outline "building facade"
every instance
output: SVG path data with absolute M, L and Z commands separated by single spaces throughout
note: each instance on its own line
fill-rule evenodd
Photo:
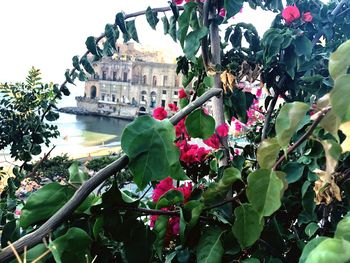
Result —
M 161 55 L 157 52 L 138 51 L 133 44 L 118 45 L 118 51 L 113 57 L 107 58 L 103 58 L 101 61 L 92 63 L 95 71 L 95 75 L 91 76 L 85 84 L 84 96 L 76 98 L 78 108 L 84 109 L 90 112 L 103 114 L 118 117 L 134 117 L 142 113 L 151 113 L 154 108 L 161 106 L 167 108 L 169 103 L 178 104 L 178 91 L 182 82 L 181 75 L 176 75 L 176 64 L 164 63 Z

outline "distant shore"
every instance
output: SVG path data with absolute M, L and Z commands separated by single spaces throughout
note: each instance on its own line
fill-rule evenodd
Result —
M 129 120 L 131 121 L 135 119 L 135 117 L 133 116 L 112 116 L 107 114 L 92 112 L 86 110 L 81 108 L 75 107 L 61 107 L 63 108 L 59 108 L 58 111 L 61 112 L 69 114 L 79 115 L 88 116 L 99 116 L 112 118 L 125 120 Z

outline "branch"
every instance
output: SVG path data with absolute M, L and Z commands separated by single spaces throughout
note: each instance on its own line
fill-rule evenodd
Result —
M 224 200 L 216 204 L 209 206 L 204 209 L 204 211 L 210 210 L 224 205 L 228 203 L 234 202 L 243 194 L 246 189 L 247 188 L 242 188 L 244 189 L 241 189 L 239 193 L 233 197 L 229 198 L 227 198 Z
M 320 112 L 316 113 L 318 114 L 318 116 L 305 134 L 301 137 L 292 145 L 287 149 L 287 153 L 282 155 L 274 165 L 272 170 L 276 170 L 279 165 L 286 159 L 287 155 L 294 151 L 297 147 L 298 147 L 310 136 L 317 126 L 326 115 L 331 109 L 331 107 L 329 106 L 325 108 L 323 108 Z
M 42 238 L 55 229 L 73 213 L 91 192 L 108 178 L 119 171 L 126 167 L 129 161 L 127 156 L 124 155 L 100 171 L 94 176 L 87 181 L 77 190 L 72 198 L 48 220 L 35 231 L 21 238 L 12 244 L 19 253 L 23 253 L 25 247 L 30 248 L 41 242 Z M 188 105 L 170 118 L 170 122 L 174 125 L 178 123 L 181 119 L 213 97 L 221 94 L 222 90 L 213 88 L 209 90 L 196 100 Z M 8 246 L 2 250 L 0 254 L 0 262 L 9 262 L 14 256 L 10 247 Z
M 274 96 L 270 103 L 267 111 L 265 120 L 264 125 L 262 130 L 262 134 L 261 141 L 265 140 L 267 137 L 267 129 L 268 129 L 272 114 L 274 109 L 277 102 L 278 97 L 278 93 L 276 92 L 275 92 Z
M 54 145 L 47 154 L 45 154 L 43 158 L 39 161 L 37 163 L 33 168 L 31 172 L 27 175 L 25 176 L 28 177 L 33 177 L 36 173 L 36 172 L 42 163 L 47 160 L 52 151 L 55 149 L 56 145 Z

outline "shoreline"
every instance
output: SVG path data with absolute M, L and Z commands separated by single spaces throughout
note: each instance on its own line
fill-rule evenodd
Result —
M 111 118 L 125 120 L 132 121 L 138 116 L 124 116 L 120 115 L 118 116 L 101 113 L 93 112 L 88 111 L 84 109 L 76 107 L 62 107 L 58 109 L 58 112 L 75 115 L 87 116 L 106 117 Z

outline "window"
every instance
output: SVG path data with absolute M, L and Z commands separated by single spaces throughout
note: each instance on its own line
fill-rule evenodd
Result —
M 97 80 L 99 79 L 98 74 L 95 73 L 93 76 L 94 79 Z
M 105 80 L 106 80 L 106 73 L 108 72 L 104 71 L 102 73 L 102 79 Z
M 165 95 L 167 94 L 167 91 L 166 90 L 162 90 L 162 94 Z
M 167 101 L 163 100 L 161 102 L 161 106 L 164 107 L 165 107 L 165 102 Z
M 93 99 L 97 96 L 96 95 L 97 91 L 96 86 L 92 86 L 91 89 L 90 94 L 90 98 Z
M 153 86 L 157 86 L 157 77 L 155 76 L 153 76 L 153 81 L 152 82 Z
M 128 73 L 126 72 L 124 72 L 123 77 L 123 82 L 127 82 L 128 77 Z
M 116 81 L 117 79 L 117 73 L 115 70 L 113 73 L 113 81 Z
M 174 101 L 173 103 L 176 107 L 177 105 L 177 101 Z
M 174 96 L 177 96 L 178 95 L 178 91 L 174 91 Z
M 105 94 L 103 92 L 101 95 L 101 100 L 104 101 L 105 99 Z
M 163 79 L 163 86 L 167 86 L 168 85 L 167 81 L 168 83 L 168 76 L 164 76 Z
M 143 77 L 143 84 L 147 84 L 147 76 L 145 74 Z
M 112 94 L 112 102 L 115 102 L 115 96 L 116 95 Z

